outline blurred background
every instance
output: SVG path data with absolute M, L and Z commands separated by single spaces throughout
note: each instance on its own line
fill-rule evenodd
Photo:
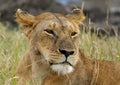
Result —
M 6 26 L 13 28 L 17 26 L 17 23 L 14 21 L 15 17 L 15 13 L 18 8 L 19 8 L 28 12 L 34 15 L 37 15 L 42 12 L 48 11 L 53 12 L 57 12 L 65 14 L 71 12 L 72 9 L 76 7 L 82 8 L 86 16 L 86 19 L 85 24 L 84 22 L 86 28 L 84 29 L 88 30 L 89 28 L 89 23 L 91 26 L 91 31 L 94 32 L 99 30 L 102 34 L 107 34 L 114 35 L 114 29 L 120 36 L 120 0 L 0 0 L 0 22 L 1 22 Z

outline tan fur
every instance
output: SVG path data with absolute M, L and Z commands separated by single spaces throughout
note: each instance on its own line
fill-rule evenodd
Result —
M 120 85 L 120 64 L 119 62 L 115 62 L 103 61 L 94 59 L 90 59 L 84 55 L 84 53 L 80 50 L 78 45 L 79 37 L 79 29 L 78 25 L 81 24 L 84 19 L 84 15 L 83 14 L 79 9 L 75 9 L 72 13 L 65 16 L 60 14 L 46 12 L 39 15 L 38 16 L 34 16 L 24 12 L 22 10 L 18 9 L 16 13 L 16 21 L 23 26 L 23 31 L 25 34 L 29 39 L 29 49 L 20 61 L 18 67 L 17 71 L 19 78 L 18 85 L 26 85 L 28 81 L 33 85 Z M 71 51 L 75 52 L 73 53 L 69 56 L 67 58 L 62 54 L 61 50 Z M 65 59 L 71 64 L 65 63 L 60 63 L 66 60 Z M 36 84 L 34 80 L 37 80 L 37 84 Z

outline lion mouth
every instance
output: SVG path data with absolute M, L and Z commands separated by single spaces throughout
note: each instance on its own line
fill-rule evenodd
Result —
M 63 61 L 65 62 L 55 63 L 50 63 L 50 65 L 54 65 L 61 64 L 67 64 L 73 67 L 73 65 L 67 61 Z

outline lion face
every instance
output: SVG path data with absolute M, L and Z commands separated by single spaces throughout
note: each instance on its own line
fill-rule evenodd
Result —
M 79 58 L 78 55 L 78 40 L 79 30 L 77 26 L 73 26 L 75 25 L 66 19 L 66 20 L 59 19 L 61 20 L 59 22 L 58 19 L 53 20 L 49 20 L 41 22 L 37 25 L 35 29 L 34 36 L 31 38 L 36 38 L 38 39 L 34 42 L 38 42 L 35 44 L 37 44 L 37 48 L 44 57 L 47 62 L 49 62 L 50 65 L 53 70 L 58 72 L 59 73 L 65 74 L 73 71 L 74 67 L 74 66 L 77 62 Z
M 29 38 L 31 42 L 31 47 L 36 48 L 40 53 L 43 57 L 42 57 L 45 61 L 45 62 L 49 63 L 49 65 L 51 69 L 59 74 L 67 74 L 72 72 L 73 70 L 74 72 L 74 67 L 78 61 L 79 59 L 79 49 L 78 44 L 79 36 L 78 38 L 80 31 L 79 33 L 79 28 L 77 22 L 78 22 L 76 19 L 76 23 L 74 20 L 70 20 L 73 15 L 69 15 L 65 16 L 58 14 L 46 13 L 40 14 L 42 15 L 36 16 L 36 17 L 29 14 L 23 13 L 23 12 L 19 10 L 17 14 L 17 18 L 18 22 L 20 22 L 27 30 L 25 33 Z M 31 17 L 31 22 L 28 20 L 29 23 L 27 25 L 27 20 L 23 17 L 29 17 L 27 16 Z M 24 20 L 24 22 L 23 24 L 20 20 Z M 76 14 L 73 18 L 74 19 L 75 19 Z M 32 22 L 32 25 L 29 24 L 31 24 Z M 26 20 L 26 22 L 25 21 Z

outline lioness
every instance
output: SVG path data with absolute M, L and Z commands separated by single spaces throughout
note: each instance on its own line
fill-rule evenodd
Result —
M 43 13 L 37 16 L 34 16 L 19 9 L 18 9 L 16 13 L 16 18 L 17 22 L 23 26 L 23 31 L 25 34 L 29 39 L 29 49 L 20 61 L 19 64 L 17 71 L 19 78 L 18 84 L 21 85 L 26 85 L 29 80 L 31 80 L 32 85 L 120 85 L 120 63 L 116 62 L 103 61 L 94 59 L 90 59 L 84 55 L 84 53 L 80 50 L 78 45 L 79 43 L 79 32 L 80 34 L 79 26 L 85 18 L 83 12 L 79 9 L 74 9 L 71 14 L 65 15 L 64 15 L 56 13 L 51 13 L 49 12 Z M 33 80 L 38 79 L 39 84 L 35 84 Z

